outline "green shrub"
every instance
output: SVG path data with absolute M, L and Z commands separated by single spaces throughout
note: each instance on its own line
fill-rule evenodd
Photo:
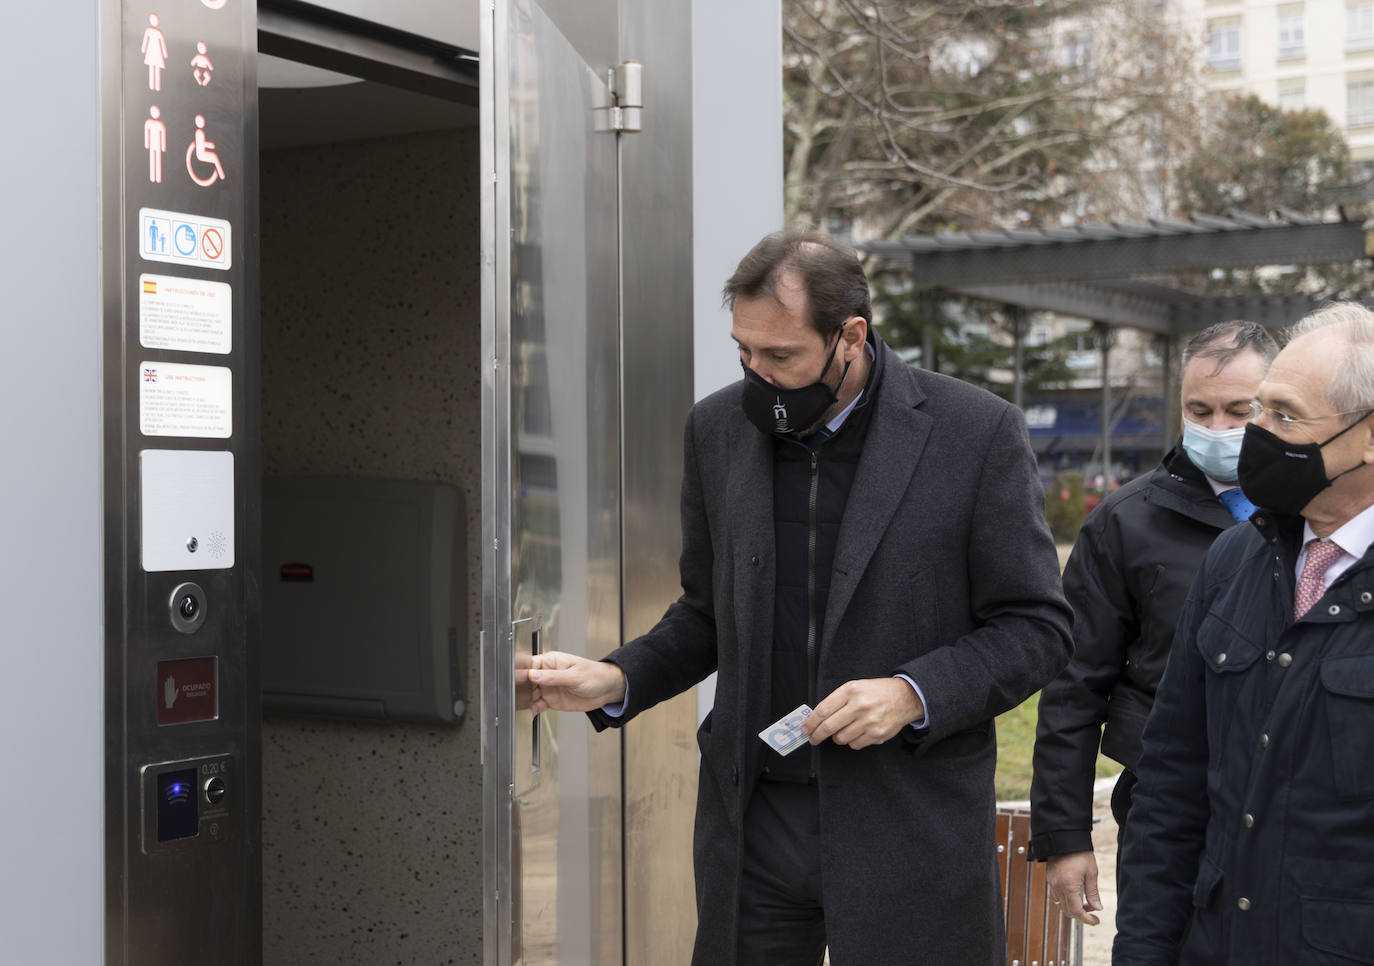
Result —
M 1046 517 L 1055 540 L 1060 543 L 1073 543 L 1087 516 L 1083 476 L 1080 472 L 1065 472 L 1055 476 L 1053 486 L 1046 492 Z

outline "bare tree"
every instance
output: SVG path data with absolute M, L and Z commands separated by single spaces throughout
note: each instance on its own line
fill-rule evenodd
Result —
M 944 227 L 1006 227 L 1063 216 L 1106 216 L 1163 205 L 1170 190 L 1167 164 L 1141 163 L 1147 149 L 1166 157 L 1187 134 L 1195 61 L 1186 38 L 1163 18 L 1164 5 L 1152 0 L 787 0 L 784 5 L 784 78 L 787 211 L 790 220 L 850 225 L 867 238 Z

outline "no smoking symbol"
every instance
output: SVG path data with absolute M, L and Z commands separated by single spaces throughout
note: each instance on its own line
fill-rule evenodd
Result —
M 212 260 L 219 260 L 223 253 L 223 239 L 219 230 L 212 228 L 205 228 L 202 237 L 202 250 L 207 257 Z

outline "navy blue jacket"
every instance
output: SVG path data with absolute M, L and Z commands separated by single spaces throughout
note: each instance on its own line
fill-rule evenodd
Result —
M 1374 550 L 1349 568 L 1299 622 L 1292 619 L 1296 565 L 1303 520 L 1260 511 L 1249 526 L 1233 527 L 1216 540 L 1192 588 L 1148 725 L 1123 849 L 1114 966 L 1181 964 L 1374 964 Z

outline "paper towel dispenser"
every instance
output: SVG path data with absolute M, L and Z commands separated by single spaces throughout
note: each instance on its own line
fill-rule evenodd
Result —
M 457 723 L 464 713 L 463 689 L 467 624 L 467 585 L 463 499 L 457 488 L 432 483 L 325 476 L 267 476 L 263 486 L 263 650 L 261 659 L 264 710 L 337 717 Z

